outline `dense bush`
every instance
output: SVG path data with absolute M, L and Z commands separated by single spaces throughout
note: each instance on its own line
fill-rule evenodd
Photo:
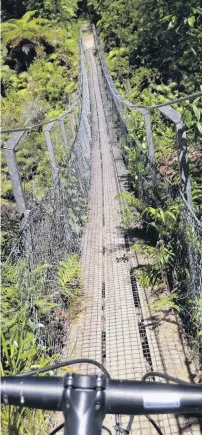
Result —
M 202 9 L 197 0 L 186 1 L 172 0 L 167 1 L 163 0 L 133 0 L 129 2 L 125 0 L 105 1 L 90 0 L 89 4 L 93 5 L 98 17 L 95 21 L 100 32 L 103 41 L 109 68 L 116 85 L 120 92 L 131 101 L 145 105 L 150 105 L 160 103 L 202 90 L 201 76 L 202 54 L 201 44 L 202 24 Z M 173 107 L 182 113 L 186 127 L 194 205 L 196 212 L 201 216 L 202 143 L 202 98 L 198 98 L 194 101 L 186 101 Z M 157 111 L 152 111 L 151 117 L 155 155 L 158 167 L 164 176 L 169 176 L 173 182 L 178 182 L 178 168 L 175 132 L 169 122 L 164 120 Z M 146 141 L 143 115 L 136 113 L 130 115 L 130 123 L 134 135 L 146 151 Z M 130 162 L 133 167 L 133 152 L 130 152 Z

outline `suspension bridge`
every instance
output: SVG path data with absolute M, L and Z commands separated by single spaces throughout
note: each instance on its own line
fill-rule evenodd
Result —
M 121 215 L 124 201 L 115 197 L 122 192 L 127 192 L 130 182 L 120 141 L 128 135 L 130 105 L 120 98 L 107 69 L 99 39 L 94 28 L 94 34 L 89 29 L 84 31 L 80 43 L 80 65 L 78 90 L 73 104 L 60 118 L 48 121 L 43 127 L 45 141 L 39 152 L 43 155 L 48 150 L 51 172 L 47 171 L 42 180 L 45 194 L 41 200 L 37 195 L 39 187 L 34 177 L 28 192 L 24 191 L 18 160 L 18 152 L 30 138 L 37 141 L 38 127 L 33 125 L 12 133 L 5 146 L 8 166 L 18 211 L 22 224 L 20 236 L 12 248 L 5 267 L 10 263 L 14 264 L 23 258 L 31 271 L 41 264 L 57 264 L 69 255 L 79 254 L 82 273 L 82 296 L 74 313 L 67 313 L 65 327 L 64 318 L 60 338 L 56 332 L 57 324 L 52 311 L 47 318 L 45 331 L 41 326 L 39 313 L 30 288 L 32 277 L 28 274 L 21 276 L 22 290 L 30 304 L 32 321 L 36 326 L 36 336 L 39 346 L 47 345 L 67 359 L 80 358 L 92 358 L 104 364 L 113 378 L 140 380 L 147 371 L 159 371 L 193 382 L 196 367 L 186 343 L 180 318 L 172 311 L 165 320 L 157 323 L 152 313 L 150 302 L 152 295 L 150 290 L 141 288 L 134 276 L 134 271 L 147 261 L 144 257 L 133 253 L 131 246 L 140 239 L 137 233 L 128 231 L 123 227 Z M 153 417 L 164 434 L 201 434 L 201 424 L 197 419 L 180 416 L 163 415 Z M 136 107 L 144 117 L 148 144 L 149 156 L 137 147 L 148 172 L 139 187 L 140 197 L 144 197 L 145 183 L 154 183 L 154 190 L 158 194 L 158 176 L 154 168 L 154 152 L 149 112 L 146 108 Z M 202 228 L 192 209 L 190 184 L 186 159 L 180 163 L 181 189 L 181 200 L 194 232 L 200 239 Z M 41 296 L 61 306 L 61 313 L 65 312 L 64 302 L 59 293 L 57 284 L 53 283 L 57 270 L 53 268 L 46 268 Z M 191 249 L 190 256 L 193 265 L 191 285 L 192 296 L 196 302 L 200 292 L 201 280 L 198 271 L 202 264 L 201 254 Z M 160 108 L 161 112 L 177 125 L 177 143 L 180 150 L 185 156 L 184 132 L 180 115 L 169 106 Z M 146 417 L 137 416 L 132 423 L 131 433 L 150 435 L 157 432 Z M 125 433 L 122 429 L 128 429 L 128 417 L 122 416 L 116 429 L 116 434 Z M 112 432 L 115 425 L 114 418 L 106 417 L 105 424 Z M 76 370 L 92 373 L 92 367 L 75 365 Z M 191 322 L 191 310 L 184 315 Z M 167 194 L 172 194 L 172 186 L 168 184 Z M 61 146 L 64 152 L 61 160 Z

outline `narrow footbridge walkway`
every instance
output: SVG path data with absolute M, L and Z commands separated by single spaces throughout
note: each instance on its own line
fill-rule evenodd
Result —
M 132 379 L 140 380 L 147 371 L 156 370 L 180 377 L 189 380 L 189 368 L 186 362 L 186 350 L 179 333 L 175 318 L 165 325 L 160 325 L 157 329 L 153 327 L 148 301 L 149 293 L 142 290 L 135 281 L 133 270 L 138 267 L 140 259 L 131 255 L 130 248 L 132 242 L 122 228 L 121 223 L 121 201 L 116 199 L 116 195 L 126 188 L 127 175 L 120 148 L 118 144 L 104 85 L 99 62 L 94 49 L 94 42 L 93 35 L 85 33 L 83 39 L 88 71 L 92 119 L 92 175 L 88 219 L 82 243 L 82 253 L 83 289 L 84 295 L 81 310 L 71 327 L 68 342 L 68 358 L 93 358 L 104 364 L 113 378 Z M 197 423 L 190 419 L 179 416 L 171 416 L 166 415 L 154 417 L 164 434 L 201 434 L 200 429 Z M 157 433 L 154 428 L 145 417 L 135 417 L 132 427 L 132 434 L 143 434 L 148 435 Z M 112 432 L 114 425 L 114 418 L 107 417 L 105 423 Z M 122 427 L 126 428 L 129 417 L 124 416 L 120 418 Z M 88 365 L 85 369 L 92 374 L 92 370 Z

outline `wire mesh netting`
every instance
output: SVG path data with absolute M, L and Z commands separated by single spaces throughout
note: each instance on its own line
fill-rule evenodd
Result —
M 180 297 L 179 301 L 180 311 L 187 334 L 192 338 L 194 337 L 196 343 L 200 348 L 200 356 L 201 354 L 201 342 L 202 320 L 202 239 L 202 226 L 186 202 L 183 200 L 181 204 L 181 219 L 179 225 L 179 238 L 180 242 L 177 247 L 177 253 L 176 257 L 177 261 L 176 267 L 178 271 L 178 279 L 180 283 L 179 289 L 180 291 Z
M 9 242 L 2 257 L 2 284 L 4 289 L 15 287 L 20 295 L 21 306 L 25 308 L 30 326 L 35 336 L 38 347 L 47 354 L 54 354 L 62 350 L 67 335 L 68 321 L 68 309 L 72 295 L 78 295 L 80 287 L 79 258 L 82 232 L 85 224 L 88 205 L 88 195 L 90 183 L 91 130 L 90 125 L 90 105 L 86 66 L 81 41 L 80 44 L 79 66 L 80 70 L 77 94 L 73 103 L 67 111 L 59 120 L 46 125 L 44 129 L 40 128 L 36 131 L 32 130 L 25 133 L 17 145 L 15 156 L 23 194 L 24 201 L 26 205 L 26 213 L 21 215 L 21 228 L 20 233 L 16 229 L 16 239 Z M 19 219 L 20 204 L 16 196 L 16 204 L 18 208 L 18 223 Z M 16 211 L 15 201 L 13 197 L 13 207 Z
M 161 208 L 163 210 L 168 210 L 173 207 L 177 210 L 177 225 L 173 247 L 175 255 L 175 264 L 173 278 L 177 292 L 177 302 L 182 321 L 188 337 L 201 353 L 202 307 L 202 302 L 201 298 L 202 290 L 202 224 L 197 215 L 197 210 L 191 209 L 184 196 L 181 190 L 178 168 L 178 163 L 176 160 L 177 170 L 165 175 L 158 159 L 158 141 L 154 137 L 154 144 L 155 158 L 153 159 L 149 156 L 146 140 L 144 118 L 148 111 L 139 109 L 138 113 L 132 104 L 119 94 L 114 84 L 105 60 L 101 42 L 94 28 L 94 36 L 98 52 L 108 99 L 116 126 L 116 132 L 118 140 L 123 152 L 123 157 L 128 167 L 131 180 L 131 184 L 133 192 L 136 198 L 140 199 L 147 207 Z M 172 125 L 165 121 L 164 129 L 171 129 L 169 136 L 169 147 L 173 147 L 174 133 Z M 158 113 L 151 114 L 160 123 L 163 116 Z M 137 137 L 137 127 L 139 133 Z M 141 128 L 144 130 L 141 134 Z

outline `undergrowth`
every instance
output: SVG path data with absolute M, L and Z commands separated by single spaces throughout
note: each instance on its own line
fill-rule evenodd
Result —
M 54 362 L 56 358 L 61 358 L 58 348 L 54 352 L 54 337 L 60 334 L 59 341 L 60 353 L 63 347 L 63 337 L 66 333 L 60 326 L 60 322 L 68 324 L 67 311 L 71 309 L 71 305 L 79 298 L 81 286 L 81 268 L 79 264 L 79 258 L 77 253 L 69 256 L 57 266 L 44 264 L 36 267 L 33 271 L 29 272 L 26 261 L 21 260 L 8 266 L 3 273 L 1 306 L 2 314 L 1 324 L 2 334 L 2 339 L 1 343 L 2 349 L 1 372 L 2 376 L 12 375 L 25 372 L 31 369 L 42 368 Z M 47 422 L 44 413 L 37 411 L 31 411 L 25 408 L 20 411 L 15 407 L 4 407 L 2 413 L 3 433 L 12 435 L 16 433 L 22 434 L 41 433 L 47 433 Z M 47 271 L 53 268 L 56 272 L 54 276 L 55 281 L 47 281 Z M 26 277 L 26 282 L 23 283 L 22 276 Z M 51 319 L 51 329 L 50 326 L 50 317 Z

